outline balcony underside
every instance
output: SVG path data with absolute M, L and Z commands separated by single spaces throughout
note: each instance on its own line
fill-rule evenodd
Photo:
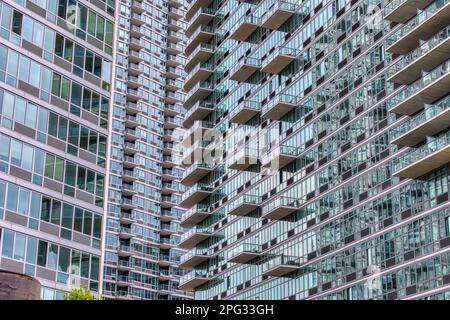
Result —
M 442 148 L 418 161 L 394 173 L 394 175 L 399 177 L 404 178 L 416 179 L 450 162 L 450 145 L 445 146 L 447 147 Z
M 427 136 L 431 136 L 435 135 L 450 126 L 450 108 L 421 124 L 415 128 L 392 141 L 393 144 L 412 147 L 425 140 Z
M 180 263 L 179 267 L 183 269 L 192 269 L 196 266 L 205 261 L 209 259 L 210 258 L 206 255 L 197 255 L 197 254 Z
M 292 155 L 281 154 L 275 157 L 274 157 L 269 161 L 265 163 L 263 163 L 263 167 L 272 167 L 281 168 L 285 166 L 295 160 L 297 157 L 293 155 Z
M 253 165 L 257 164 L 258 159 L 255 157 L 242 157 L 237 160 L 238 161 L 232 162 L 229 166 L 229 168 L 235 170 L 240 171 L 244 171 L 246 170 Z
M 270 108 L 266 110 L 262 115 L 262 116 L 272 120 L 278 120 L 280 119 L 289 112 L 296 108 L 295 104 L 278 101 Z
M 198 245 L 201 242 L 205 240 L 210 237 L 210 234 L 204 233 L 196 233 L 191 236 L 183 240 L 179 243 L 179 248 L 184 249 L 192 249 Z
M 428 72 L 432 70 L 445 61 L 450 57 L 450 36 L 449 38 L 416 60 L 411 63 L 388 79 L 390 81 L 399 84 L 405 85 L 410 84 L 422 76 L 422 71 Z
M 261 71 L 264 72 L 272 74 L 277 74 L 279 73 L 285 68 L 293 61 L 295 60 L 295 57 L 288 55 L 278 54 L 280 55 L 277 55 L 270 61 L 262 67 Z
M 430 17 L 421 23 L 412 30 L 406 34 L 397 41 L 392 45 L 387 48 L 387 51 L 393 53 L 397 54 L 404 55 L 416 48 L 420 45 L 420 40 L 426 40 L 448 25 L 450 21 L 450 4 L 446 4 L 445 6 L 440 9 Z
M 186 92 L 190 90 L 193 86 L 199 82 L 206 80 L 212 73 L 213 75 L 213 71 L 205 68 L 200 68 L 198 71 L 193 74 L 191 78 L 186 79 L 185 83 L 184 84 L 184 91 Z
M 385 19 L 393 22 L 400 23 L 404 23 L 408 21 L 417 14 L 419 8 L 422 10 L 436 0 L 406 0 L 396 8 L 387 15 L 386 14 Z
M 207 25 L 214 17 L 214 15 L 201 12 L 195 19 L 195 20 L 189 22 L 189 24 L 185 31 L 186 36 L 188 36 L 188 37 L 201 25 Z
M 262 27 L 270 29 L 275 30 L 277 29 L 287 21 L 294 13 L 291 11 L 280 9 L 278 9 L 275 11 L 263 21 L 262 26 Z
M 230 38 L 239 41 L 244 41 L 258 28 L 257 24 L 246 22 L 242 22 L 230 36 Z
M 206 283 L 209 281 L 208 278 L 200 277 L 195 277 L 182 284 L 180 284 L 179 289 L 185 291 L 194 291 L 194 289 L 201 285 Z
M 189 228 L 193 227 L 208 217 L 212 215 L 210 214 L 212 213 L 204 212 L 197 211 L 193 213 L 185 219 L 180 222 L 180 225 L 185 228 Z
M 242 64 L 242 65 L 237 68 L 238 69 L 232 70 L 234 71 L 230 76 L 230 80 L 232 80 L 240 82 L 244 82 L 258 70 L 259 70 L 259 67 L 254 65 Z
M 259 257 L 262 254 L 258 252 L 240 252 L 233 256 L 229 261 L 230 262 L 236 263 L 245 264 L 254 259 Z
M 197 53 L 189 60 L 188 60 L 184 67 L 185 71 L 188 72 L 193 69 L 198 62 L 205 61 L 209 59 L 213 54 L 213 51 L 209 49 L 202 49 L 202 48 L 197 51 Z
M 285 276 L 298 270 L 299 268 L 299 266 L 295 265 L 281 265 L 274 267 L 264 272 L 263 271 L 263 276 L 267 276 L 280 277 Z
M 264 214 L 263 218 L 268 219 L 276 220 L 280 220 L 295 212 L 297 209 L 296 207 L 286 206 L 279 206 Z
M 186 109 L 190 109 L 196 102 L 204 99 L 213 92 L 213 89 L 208 88 L 204 88 L 200 87 L 201 88 L 196 89 L 186 100 L 183 105 L 184 108 Z
M 187 56 L 201 43 L 207 43 L 211 40 L 214 35 L 214 33 L 204 31 L 200 31 L 194 38 L 188 40 L 187 46 L 185 48 L 185 55 Z
M 199 191 L 194 192 L 186 198 L 185 199 L 181 201 L 179 205 L 184 208 L 189 208 L 193 206 L 201 201 L 211 194 L 211 192 L 207 191 L 203 191 L 197 190 Z
M 403 101 L 395 107 L 390 110 L 391 112 L 404 115 L 412 115 L 424 108 L 424 104 L 431 104 L 445 96 L 449 93 L 450 83 L 450 73 L 447 73 L 408 98 Z
M 198 167 L 195 169 L 187 175 L 181 180 L 181 183 L 186 186 L 191 186 L 193 185 L 212 171 L 212 169 L 203 167 Z
M 259 208 L 259 205 L 251 203 L 242 203 L 233 209 L 227 214 L 231 215 L 240 216 L 245 216 L 247 215 L 258 208 Z
M 205 7 L 205 8 L 209 6 L 212 2 L 212 0 L 196 0 L 192 1 L 185 14 L 185 20 L 188 21 L 191 19 L 200 8 Z
M 255 116 L 260 113 L 260 112 L 261 111 L 250 108 L 248 108 L 244 107 L 231 117 L 229 121 L 232 123 L 243 124 L 247 123 L 247 122 Z
M 191 113 L 183 121 L 183 127 L 185 128 L 189 128 L 193 125 L 195 121 L 202 120 L 207 117 L 211 113 L 213 109 L 212 108 L 204 107 L 198 107 Z

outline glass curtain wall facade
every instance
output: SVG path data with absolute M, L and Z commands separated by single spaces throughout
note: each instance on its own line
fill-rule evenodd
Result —
M 105 202 L 105 183 L 107 158 L 113 40 L 115 1 L 85 1 L 8 0 L 0 2 L 0 239 L 0 268 L 27 274 L 37 278 L 42 285 L 42 299 L 58 299 L 74 285 L 86 285 L 96 296 L 101 288 L 101 270 L 103 214 Z
M 179 221 L 184 210 L 178 206 L 183 189 L 179 182 L 183 171 L 177 157 L 182 134 L 181 126 L 184 95 L 182 91 L 184 32 L 184 9 L 182 0 L 158 1 L 119 0 L 116 17 L 116 43 L 114 73 L 114 86 L 111 129 L 111 141 L 109 171 L 109 182 L 104 261 L 104 278 L 103 293 L 106 299 L 145 299 L 174 300 L 191 298 L 191 294 L 178 289 L 179 278 L 183 275 L 177 264 L 183 251 L 177 248 L 182 230 Z
M 180 289 L 193 291 L 195 299 L 450 299 L 449 142 L 449 52 L 450 1 L 378 0 L 307 0 L 303 1 L 251 0 L 192 0 L 187 9 L 185 103 L 186 112 L 183 124 L 189 131 L 185 136 L 183 159 L 186 170 L 181 181 L 188 188 L 182 197 L 181 206 L 187 209 L 180 224 L 189 229 L 182 237 L 179 247 L 188 251 L 181 258 L 181 266 L 189 271 L 180 279 Z

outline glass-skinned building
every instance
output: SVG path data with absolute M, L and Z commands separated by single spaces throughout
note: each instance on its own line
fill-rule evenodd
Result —
M 108 173 L 108 203 L 106 209 L 103 291 L 105 299 L 133 299 L 168 300 L 190 299 L 192 294 L 178 289 L 179 278 L 184 274 L 178 266 L 183 251 L 177 248 L 182 231 L 179 221 L 184 210 L 178 206 L 183 189 L 179 182 L 182 172 L 176 153 L 180 146 L 182 135 L 181 125 L 184 95 L 182 91 L 184 32 L 184 0 L 161 1 L 119 0 L 116 14 L 116 45 L 113 76 L 114 80 L 111 128 L 111 143 Z
M 190 229 L 182 235 L 179 247 L 187 251 L 181 258 L 180 266 L 189 271 L 180 279 L 180 289 L 194 292 L 194 299 L 318 299 L 322 300 L 403 299 L 450 299 L 449 141 L 448 94 L 450 1 L 380 0 L 308 0 L 304 1 L 250 0 L 192 0 L 187 7 L 185 100 L 183 164 L 186 168 L 181 181 L 187 188 L 179 204 L 187 210 L 181 218 L 181 226 Z
M 101 264 L 103 237 L 103 225 L 109 120 L 114 19 L 114 1 L 30 1 L 0 1 L 0 219 L 0 268 L 27 274 L 37 278 L 42 286 L 42 299 L 58 299 L 73 286 L 85 285 L 97 296 L 101 288 Z

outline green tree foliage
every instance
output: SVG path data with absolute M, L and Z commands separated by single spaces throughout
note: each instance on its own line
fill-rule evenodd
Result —
M 101 296 L 97 299 L 95 297 L 89 290 L 86 286 L 80 286 L 80 288 L 73 288 L 70 292 L 70 293 L 64 295 L 64 300 L 103 300 Z

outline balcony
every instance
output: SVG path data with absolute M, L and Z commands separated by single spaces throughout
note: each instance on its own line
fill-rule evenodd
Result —
M 139 100 L 140 99 L 140 95 L 138 90 L 130 89 L 128 89 L 127 92 L 127 99 L 133 102 L 135 102 Z
M 252 212 L 260 208 L 261 198 L 260 196 L 252 195 L 248 194 L 244 194 L 230 204 L 228 208 L 228 215 L 241 216 L 246 216 Z
M 128 79 L 128 83 L 127 83 L 129 88 L 136 89 L 142 86 L 142 84 L 140 82 L 138 77 L 134 76 L 129 76 Z
M 120 223 L 125 225 L 129 225 L 133 223 L 137 222 L 137 221 L 132 214 L 125 212 L 122 211 L 120 217 Z
M 259 59 L 247 57 L 244 57 L 244 58 L 237 62 L 237 63 L 230 71 L 230 80 L 232 80 L 240 82 L 244 82 L 249 78 L 257 71 L 259 70 L 261 66 L 260 61 Z
M 166 49 L 167 53 L 171 55 L 177 55 L 182 53 L 183 51 L 183 47 L 179 44 L 172 43 L 168 43 Z
M 184 150 L 183 153 L 182 164 L 185 166 L 190 165 L 197 162 L 208 162 L 212 161 L 212 152 L 213 150 L 209 148 L 211 141 L 201 139 L 197 141 L 189 148 Z
M 214 52 L 212 44 L 200 43 L 191 54 L 187 57 L 185 66 L 184 67 L 186 72 L 188 72 L 201 61 L 206 61 L 212 56 Z
M 201 205 L 197 204 L 188 210 L 184 212 L 181 218 L 180 225 L 181 226 L 185 228 L 191 228 L 193 227 L 208 217 L 211 216 L 211 211 L 209 207 L 204 205 Z
M 429 72 L 445 61 L 450 57 L 450 27 L 447 27 L 422 44 L 416 49 L 400 59 L 391 70 L 392 77 L 391 75 L 388 80 L 395 83 L 404 85 L 412 83 L 422 76 L 423 71 Z
M 117 265 L 117 269 L 120 271 L 132 271 L 134 269 L 134 265 L 129 261 L 123 260 L 119 260 Z
M 133 37 L 139 38 L 145 36 L 145 34 L 144 29 L 143 29 L 140 27 L 133 25 L 132 25 L 130 29 L 130 35 Z M 131 39 L 133 39 L 132 37 Z M 130 47 L 132 47 L 131 45 Z M 140 47 L 139 49 L 141 49 Z
M 384 18 L 387 20 L 398 23 L 404 23 L 408 21 L 418 13 L 418 9 L 422 10 L 431 4 L 434 0 L 393 0 L 385 6 L 384 14 Z
M 261 157 L 261 162 L 264 167 L 268 167 L 276 169 L 282 168 L 297 159 L 303 149 L 299 147 L 290 146 L 284 145 L 280 145 L 282 146 L 278 146 L 271 150 L 266 154 Z
M 230 117 L 229 121 L 233 123 L 241 124 L 245 124 L 250 120 L 261 112 L 261 103 L 256 101 L 244 100 L 238 104 L 230 113 Z
M 189 291 L 194 291 L 194 289 L 208 282 L 209 280 L 207 276 L 206 272 L 195 270 L 193 270 L 180 278 L 180 283 L 179 288 L 180 290 Z
M 184 208 L 190 208 L 204 199 L 208 196 L 212 194 L 212 190 L 214 189 L 208 186 L 210 185 L 197 183 L 191 187 L 182 195 L 182 199 L 179 205 Z
M 131 23 L 137 26 L 140 26 L 145 23 L 143 16 L 141 14 L 133 13 L 131 15 Z
M 125 156 L 124 159 L 123 164 L 124 168 L 133 168 L 139 165 L 138 164 L 138 163 L 134 157 L 129 156 Z M 126 147 L 129 143 L 130 142 L 125 142 Z
M 174 209 L 162 209 L 161 212 L 160 218 L 161 222 L 168 222 L 180 219 L 180 211 L 178 211 Z
M 144 48 L 144 42 L 136 38 L 131 37 L 129 43 L 129 45 L 130 49 L 135 50 L 139 50 Z
M 119 236 L 120 239 L 129 239 L 133 237 L 134 236 L 131 228 L 124 227 L 120 227 Z
M 125 169 L 123 171 L 123 175 L 122 177 L 123 181 L 128 182 L 132 182 L 136 180 L 138 180 L 137 179 L 136 175 L 135 175 L 133 170 L 129 170 Z
M 167 79 L 166 82 L 166 89 L 172 91 L 176 91 L 181 90 L 183 85 L 181 81 L 171 79 Z M 182 98 L 178 97 L 177 98 L 174 102 L 168 104 L 176 104 L 177 102 L 182 101 Z
M 185 91 L 189 91 L 193 86 L 199 82 L 204 81 L 210 77 L 213 73 L 214 71 L 214 67 L 211 63 L 201 62 L 199 63 L 198 63 L 196 67 L 192 69 L 186 77 L 184 85 L 184 89 Z
M 183 177 L 181 181 L 182 184 L 186 186 L 192 186 L 211 172 L 213 171 L 213 166 L 209 164 L 203 162 L 197 161 L 190 165 L 190 167 L 184 171 Z
M 122 186 L 122 194 L 126 196 L 131 196 L 137 194 L 136 188 L 135 188 L 133 184 L 125 183 L 123 183 Z
M 203 25 L 198 27 L 196 31 L 190 36 L 187 42 L 187 45 L 184 52 L 186 56 L 188 56 L 192 53 L 195 48 L 197 48 L 200 43 L 208 43 L 213 37 L 215 33 L 214 29 L 208 26 L 203 26 Z
M 213 83 L 207 82 L 199 82 L 187 93 L 187 97 L 183 105 L 184 108 L 189 110 L 194 104 L 201 100 L 203 100 L 208 96 L 214 91 L 214 87 Z
M 175 55 L 169 55 L 171 54 L 167 55 L 167 65 L 174 67 L 176 67 L 184 64 L 185 60 L 183 57 Z
M 209 6 L 213 1 L 214 0 L 192 0 L 188 6 L 187 5 L 187 10 L 185 15 L 185 19 L 188 21 L 190 21 L 195 14 L 197 13 L 199 8 L 205 8 Z
M 215 106 L 211 103 L 203 100 L 200 100 L 193 106 L 184 114 L 183 127 L 187 128 L 191 128 L 197 121 L 203 122 L 202 120 L 208 116 L 213 111 L 214 107 Z
M 162 182 L 162 187 L 161 191 L 166 194 L 169 193 L 169 194 L 174 193 L 179 191 L 178 189 L 178 185 L 174 182 Z
M 179 178 L 178 172 L 173 169 L 163 169 L 163 172 L 162 179 L 166 181 L 174 180 Z
M 293 3 L 285 1 L 276 1 L 268 10 L 262 17 L 262 27 L 275 30 L 285 23 L 288 19 L 292 17 L 298 8 L 300 6 L 296 3 Z
M 232 27 L 230 31 L 230 38 L 239 41 L 243 41 L 247 40 L 254 31 L 260 26 L 261 22 L 261 18 L 251 15 L 246 15 L 241 18 L 237 23 L 237 24 Z
M 125 134 L 125 140 L 128 141 L 134 141 L 138 139 L 139 137 L 138 133 L 137 132 L 135 129 L 127 128 L 125 130 L 124 136 Z
M 176 103 L 178 104 L 165 104 L 164 109 L 164 114 L 170 116 L 183 115 L 184 113 L 184 111 L 180 104 Z
M 450 131 L 447 132 L 437 137 L 430 137 L 426 144 L 416 149 L 411 149 L 404 154 L 394 160 L 394 171 L 393 175 L 404 178 L 416 179 L 439 168 L 440 167 L 450 162 Z
M 121 244 L 118 249 L 118 255 L 122 257 L 127 257 L 131 256 L 132 252 L 132 250 L 130 246 L 129 245 L 125 245 Z
M 176 80 L 175 79 L 183 77 L 183 70 L 179 67 L 168 67 L 166 70 L 166 77 L 172 79 Z
M 277 46 L 273 52 L 269 53 L 268 57 L 262 62 L 261 71 L 272 74 L 277 74 L 287 67 L 290 63 L 294 61 L 299 53 L 298 50 L 282 46 Z
M 139 103 L 135 103 L 130 101 L 128 101 L 125 107 L 125 109 L 127 113 L 128 114 L 126 120 L 125 118 L 126 124 L 127 126 L 131 126 L 134 127 L 138 125 L 137 119 L 134 115 L 140 112 L 141 110 Z M 128 117 L 132 117 L 130 118 L 128 120 Z
M 192 17 L 189 21 L 188 27 L 186 28 L 185 33 L 187 36 L 191 36 L 194 31 L 200 26 L 203 25 L 207 25 L 214 17 L 216 13 L 213 9 L 206 7 L 200 7 L 199 9 Z
M 299 207 L 302 202 L 299 199 L 282 196 L 273 201 L 267 205 L 263 207 L 262 212 L 262 218 L 276 220 L 280 220 L 297 211 Z
M 129 53 L 129 57 L 128 55 L 130 62 L 136 64 L 140 62 L 144 61 L 144 59 L 142 55 L 138 51 L 130 50 Z
M 425 110 L 419 114 L 417 114 L 407 120 L 394 129 L 391 138 L 391 143 L 402 146 L 407 146 L 412 147 L 423 141 L 429 136 L 433 136 L 446 129 L 450 126 L 450 98 L 446 98 L 435 105 L 426 105 Z
M 168 26 L 169 30 L 179 31 L 180 30 L 183 28 L 183 23 L 182 23 L 179 21 L 178 20 L 169 18 L 168 21 Z
M 122 198 L 121 202 L 121 206 L 123 210 L 131 210 L 137 207 L 137 206 L 133 201 L 132 199 L 128 198 Z
M 185 132 L 183 139 L 183 146 L 187 147 L 191 147 L 194 143 L 200 140 L 205 140 L 211 136 L 206 134 L 206 133 L 213 130 L 213 124 L 212 122 L 199 120 L 200 121 L 197 121 L 193 122 L 192 126 L 186 131 Z M 195 105 L 197 106 L 198 104 L 202 104 L 202 101 L 200 101 Z M 194 109 L 194 108 L 189 110 L 189 112 Z
M 173 7 L 169 7 L 168 14 L 169 17 L 173 19 L 178 20 L 182 18 L 183 18 L 184 14 L 180 9 Z
M 263 276 L 267 276 L 280 277 L 288 275 L 300 269 L 303 259 L 298 257 L 283 255 L 279 255 L 266 262 L 262 266 L 262 272 Z
M 205 240 L 211 236 L 211 230 L 208 228 L 198 227 L 200 226 L 195 226 L 186 232 L 181 235 L 181 239 L 179 244 L 179 248 L 184 249 L 192 249 L 196 247 L 199 243 Z
M 131 0 L 131 10 L 132 12 L 141 13 L 145 11 L 145 9 L 140 1 L 133 0 L 132 2 Z
M 406 88 L 389 100 L 388 105 L 391 112 L 406 115 L 412 115 L 424 108 L 425 104 L 431 104 L 448 94 L 450 85 L 450 60 L 448 60 L 429 73 L 424 74 L 422 78 L 418 80 Z
M 125 154 L 132 155 L 133 155 L 137 152 L 136 145 L 137 144 L 129 142 L 125 142 L 124 145 L 123 149 Z
M 182 230 L 178 225 L 174 224 L 162 224 L 160 228 L 160 235 L 163 236 L 167 236 L 175 234 L 178 234 L 182 232 Z
M 290 95 L 289 94 L 278 94 L 266 104 L 262 108 L 262 116 L 274 120 L 278 120 L 291 111 L 297 107 L 300 100 L 301 99 L 297 96 Z
M 229 262 L 244 264 L 246 264 L 255 259 L 261 256 L 262 252 L 262 246 L 258 244 L 246 243 L 242 243 L 233 250 L 232 249 L 231 255 L 231 259 L 230 257 Z
M 250 167 L 258 163 L 258 152 L 259 150 L 255 147 L 251 147 L 247 145 L 242 145 L 230 159 L 229 168 L 230 169 L 241 171 L 245 171 Z
M 129 63 L 128 67 L 128 71 L 129 75 L 136 76 L 143 72 L 143 68 L 138 64 L 134 63 Z
M 179 263 L 179 257 L 177 256 L 166 254 L 161 254 L 160 252 L 159 259 L 159 264 L 162 266 L 167 266 L 178 265 Z
M 389 39 L 390 46 L 387 47 L 387 51 L 395 54 L 404 55 L 411 51 L 419 46 L 421 40 L 428 39 L 445 27 L 449 25 L 450 21 L 450 0 L 444 0 L 440 1 L 437 1 L 433 4 L 422 11 L 414 18 L 409 21 Z
M 192 269 L 199 264 L 203 262 L 208 260 L 210 258 L 207 254 L 207 250 L 205 249 L 199 249 L 195 248 L 191 250 L 182 255 L 180 261 L 180 268 L 185 269 Z
M 169 30 L 167 37 L 167 40 L 174 43 L 177 43 L 183 40 L 183 36 L 182 33 L 175 31 Z
M 178 245 L 178 241 L 174 239 L 170 238 L 160 238 L 160 249 L 167 250 L 165 249 L 170 249 L 174 248 Z

